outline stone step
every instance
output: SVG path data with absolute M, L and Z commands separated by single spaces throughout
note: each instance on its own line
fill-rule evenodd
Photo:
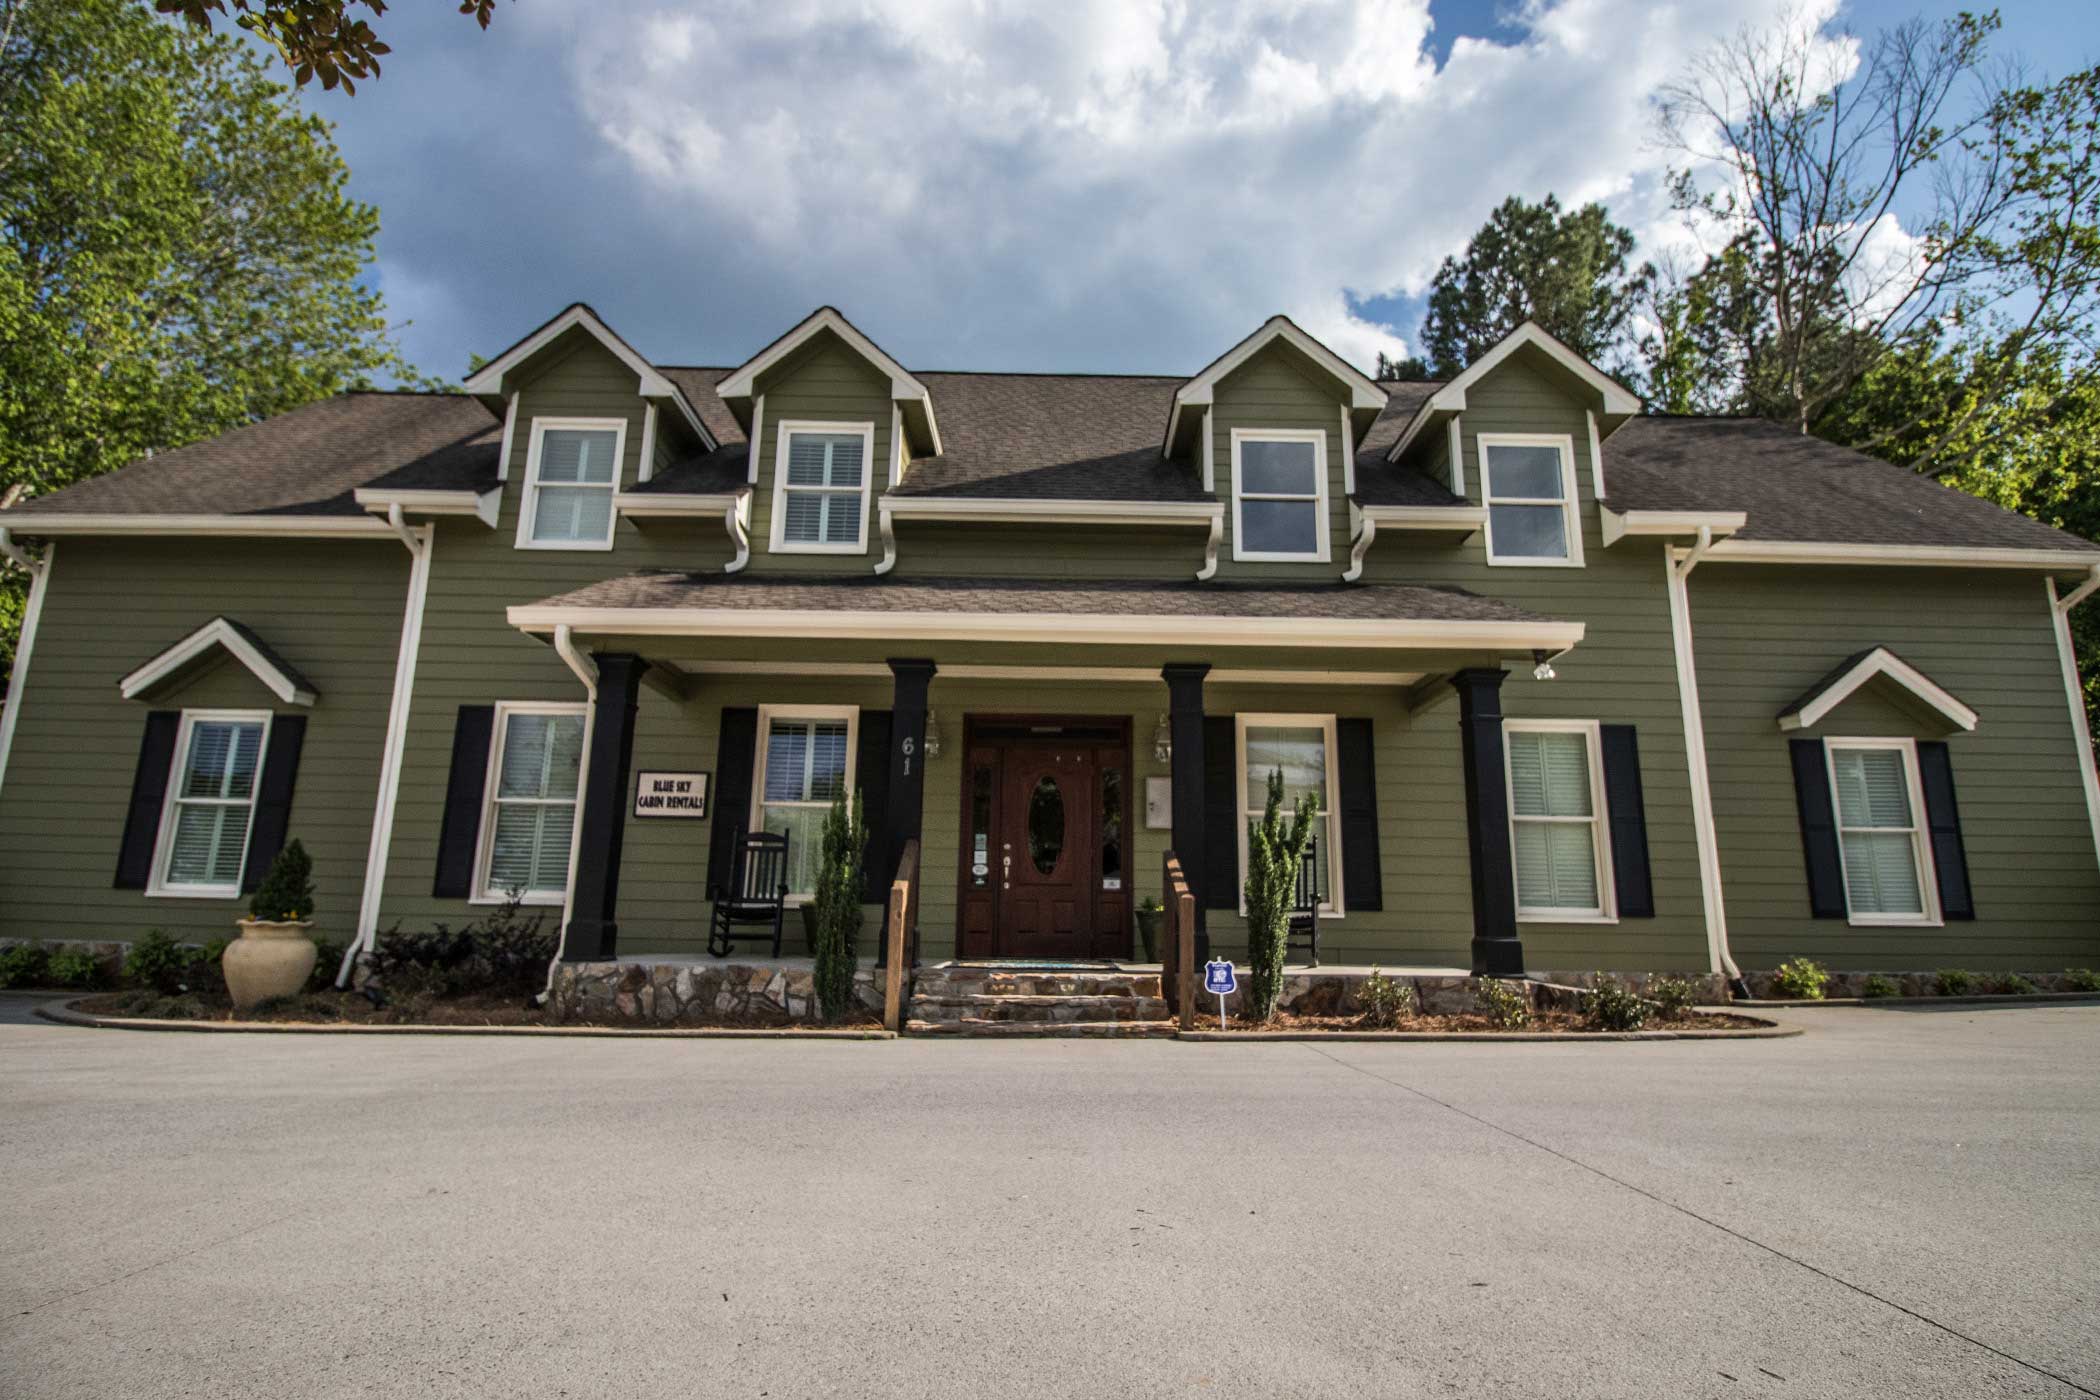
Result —
M 1163 995 L 1158 972 L 1085 970 L 1027 971 L 966 967 L 920 967 L 913 976 L 917 993 L 939 997 L 973 995 L 1012 996 L 1116 996 L 1157 997 Z
M 913 1018 L 930 1022 L 952 1022 L 967 1019 L 1007 1022 L 1059 1023 L 1082 1022 L 1125 1022 L 1164 1019 L 1168 1013 L 1163 998 L 1151 996 L 1047 995 L 996 995 L 972 994 L 928 996 L 922 993 L 913 997 L 910 1008 Z
M 1023 1038 L 1027 1037 L 1118 1038 L 1170 1038 L 1176 1031 L 1175 1023 L 1167 1020 L 1046 1022 L 986 1020 L 975 1017 L 957 1021 L 937 1022 L 914 1020 L 907 1023 L 907 1032 L 916 1035 Z

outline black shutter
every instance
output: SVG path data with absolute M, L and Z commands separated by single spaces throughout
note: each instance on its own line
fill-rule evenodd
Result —
M 858 785 L 861 792 L 868 835 L 863 856 L 863 902 L 884 904 L 888 887 L 896 872 L 889 867 L 888 805 L 892 712 L 863 710 L 860 714 L 856 763 Z
M 1820 740 L 1790 740 L 1791 757 L 1804 850 L 1812 913 L 1815 918 L 1844 918 L 1848 914 L 1842 863 L 1824 746 Z
M 1382 878 L 1372 720 L 1366 718 L 1342 718 L 1337 720 L 1337 751 L 1343 894 L 1348 913 L 1382 910 Z
M 757 709 L 752 707 L 728 708 L 721 710 L 709 855 L 706 883 L 710 894 L 727 887 L 734 873 L 736 848 L 748 822 L 757 736 Z
M 433 884 L 433 897 L 463 899 L 472 897 L 482 812 L 495 718 L 494 705 L 463 705 L 458 708 Z
M 1947 743 L 1940 741 L 1919 741 L 1916 748 L 1942 913 L 1946 920 L 1974 920 L 1975 913 Z
M 1236 723 L 1232 716 L 1205 716 L 1204 721 L 1204 889 L 1196 892 L 1207 909 L 1238 910 L 1240 897 L 1239 844 L 1239 817 L 1236 791 Z
M 1600 747 L 1608 813 L 1618 914 L 1622 917 L 1651 917 L 1655 915 L 1647 830 L 1635 726 L 1606 724 L 1600 726 Z
M 180 711 L 154 711 L 147 717 L 113 884 L 118 889 L 146 889 L 150 881 L 155 848 L 181 721 Z
M 277 715 L 271 720 L 267 750 L 261 771 L 240 892 L 252 894 L 259 886 L 286 843 L 290 810 L 307 720 L 299 715 Z

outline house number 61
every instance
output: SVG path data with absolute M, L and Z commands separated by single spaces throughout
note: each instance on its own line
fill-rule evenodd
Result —
M 901 749 L 904 759 L 903 774 L 908 777 L 912 772 L 912 759 L 915 752 L 915 742 L 911 736 L 907 735 L 902 739 Z

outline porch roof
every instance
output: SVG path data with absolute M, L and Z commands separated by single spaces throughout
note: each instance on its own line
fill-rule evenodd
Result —
M 610 579 L 508 611 L 509 622 L 527 632 L 548 634 L 561 625 L 579 632 L 648 636 L 737 636 L 1134 643 L 1165 641 L 1246 646 L 1520 649 L 1571 647 L 1583 637 L 1583 623 L 1552 620 L 1455 588 L 1403 585 L 1282 584 L 1262 586 L 1138 580 L 736 576 L 659 570 Z

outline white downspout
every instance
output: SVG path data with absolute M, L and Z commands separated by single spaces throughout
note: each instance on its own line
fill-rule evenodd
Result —
M 0 527 L 0 556 L 22 567 L 30 576 L 30 587 L 19 633 L 8 696 L 0 705 L 0 784 L 5 780 L 15 731 L 24 698 L 25 686 L 56 548 L 56 541 L 47 542 L 42 560 L 31 555 L 14 541 L 8 528 Z
M 2067 698 L 2079 751 L 2079 767 L 2096 857 L 2100 860 L 2100 770 L 2096 770 L 2096 763 L 2069 617 L 2072 610 L 2100 588 L 2100 565 L 2090 569 L 2087 579 L 2070 593 L 2059 597 L 2055 577 L 2045 579 Z
M 406 740 L 434 540 L 434 526 L 408 527 L 400 504 L 389 505 L 386 521 L 411 554 L 412 562 L 379 777 L 378 793 L 368 850 L 356 932 L 341 961 L 335 986 L 345 987 L 359 955 L 373 950 L 384 890 Z
M 1674 653 L 1693 810 L 1694 833 L 1700 867 L 1702 897 L 1709 947 L 1710 970 L 1724 974 L 1740 996 L 1745 991 L 1740 971 L 1729 948 L 1725 908 L 1700 699 L 1697 680 L 1686 579 L 1714 546 L 1712 527 L 1701 527 L 1694 547 L 1666 546 L 1664 554 Z
M 570 624 L 557 624 L 552 635 L 555 651 L 576 676 L 587 694 L 583 749 L 579 761 L 575 826 L 580 828 L 589 775 L 591 740 L 594 731 L 598 693 L 598 672 L 593 660 L 576 649 Z M 543 1004 L 551 994 L 554 979 L 565 950 L 566 934 L 572 915 L 577 853 L 577 841 L 572 830 L 571 855 L 566 877 L 555 955 L 550 961 L 543 989 L 535 1000 Z

